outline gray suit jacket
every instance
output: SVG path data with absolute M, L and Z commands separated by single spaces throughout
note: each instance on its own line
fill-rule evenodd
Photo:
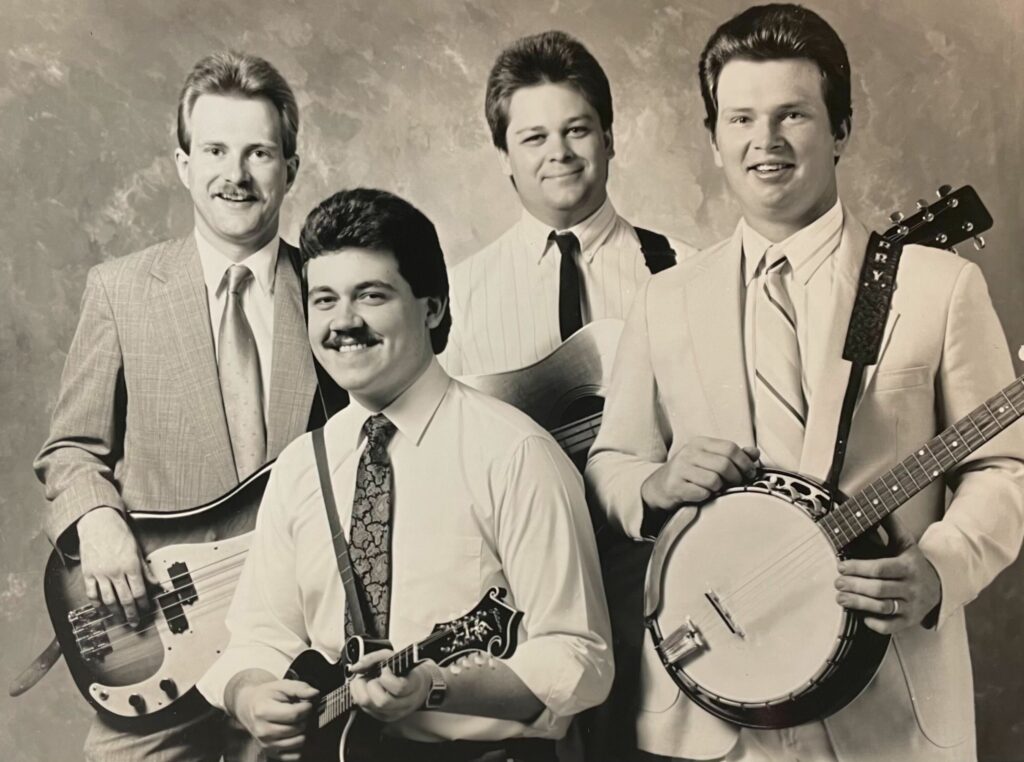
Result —
M 940 576 L 943 594 L 937 628 L 914 627 L 897 634 L 876 678 L 858 698 L 825 722 L 839 760 L 970 760 L 975 758 L 973 693 L 963 609 L 1017 555 L 1024 532 L 1024 432 L 1018 423 L 969 458 L 946 481 L 956 494 L 948 504 L 942 482 L 934 483 L 896 511 Z M 620 341 L 602 425 L 587 466 L 587 482 L 615 525 L 638 538 L 642 516 L 640 489 L 643 481 L 694 435 L 714 436 L 750 446 L 754 441 L 743 349 L 741 238 L 738 234 L 653 278 L 637 299 Z M 870 368 L 855 412 L 841 488 L 850 495 L 1007 384 L 1014 377 L 1006 342 L 979 269 L 970 262 L 934 249 L 908 245 L 904 252 L 878 364 Z M 808 367 L 812 391 L 800 471 L 821 481 L 827 476 L 850 364 L 840 358 L 868 236 L 866 229 L 847 211 L 835 265 L 832 312 L 809 327 L 809 338 L 825 347 L 821 367 Z M 704 759 L 723 757 L 736 741 L 737 729 L 709 715 L 682 695 L 661 666 L 648 636 L 641 673 L 643 696 L 637 723 L 640 748 L 662 755 Z
M 53 543 L 86 512 L 101 505 L 124 510 L 171 511 L 199 505 L 223 494 L 237 483 L 232 451 L 222 402 L 206 290 L 193 235 L 95 266 L 88 275 L 79 322 L 63 371 L 49 436 L 35 462 L 35 471 L 46 487 L 45 531 Z M 275 278 L 273 358 L 267 428 L 269 458 L 275 458 L 285 445 L 307 428 L 316 382 L 304 321 L 300 281 L 288 257 L 295 251 L 282 240 Z

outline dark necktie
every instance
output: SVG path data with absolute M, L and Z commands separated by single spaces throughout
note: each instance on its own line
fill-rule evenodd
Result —
M 580 245 L 576 236 L 572 233 L 559 234 L 553 230 L 548 238 L 555 241 L 561 253 L 559 287 L 559 323 L 561 340 L 564 341 L 583 326 L 581 302 L 581 288 L 577 257 L 580 251 Z
M 391 577 L 390 557 L 391 545 L 392 472 L 387 446 L 397 427 L 382 414 L 376 414 L 367 419 L 363 427 L 366 444 L 358 462 L 350 532 L 350 553 L 364 599 L 363 611 L 366 616 L 370 637 L 387 638 Z M 346 613 L 345 629 L 348 637 L 355 633 Z
M 266 436 L 263 409 L 263 394 L 259 355 L 253 333 L 242 307 L 242 291 L 245 285 L 254 275 L 245 265 L 232 265 L 225 273 L 227 298 L 218 333 L 218 372 L 238 480 L 243 480 L 266 462 Z

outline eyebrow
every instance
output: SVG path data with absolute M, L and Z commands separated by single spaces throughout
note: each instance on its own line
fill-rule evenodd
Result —
M 592 122 L 593 118 L 588 114 L 579 114 L 568 119 L 565 123 L 570 124 L 580 121 Z M 522 127 L 512 133 L 516 135 L 531 131 L 547 129 L 546 126 L 540 125 Z

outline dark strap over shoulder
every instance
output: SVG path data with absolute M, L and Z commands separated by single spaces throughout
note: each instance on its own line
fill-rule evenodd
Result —
M 647 267 L 651 274 L 655 274 L 675 265 L 677 260 L 676 252 L 672 248 L 666 236 L 649 230 L 634 226 L 635 231 L 640 241 L 642 253 Z
M 854 411 L 867 366 L 875 364 L 878 359 L 886 321 L 890 310 L 903 244 L 890 242 L 877 232 L 873 232 L 870 237 L 861 271 L 858 289 L 852 310 L 843 352 L 843 359 L 851 362 L 852 366 L 841 410 L 832 463 L 826 482 L 833 497 L 839 494 L 838 486 L 845 458 Z
M 338 568 L 345 590 L 348 613 L 356 635 L 361 635 L 367 632 L 359 593 L 356 585 L 347 542 L 340 525 L 326 454 L 323 427 L 311 431 L 317 469 L 321 490 L 333 541 Z

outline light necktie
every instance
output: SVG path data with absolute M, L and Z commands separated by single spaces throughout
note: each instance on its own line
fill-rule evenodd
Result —
M 388 443 L 396 431 L 395 425 L 381 413 L 367 419 L 362 428 L 366 443 L 358 463 L 350 531 L 350 555 L 364 600 L 359 602 L 365 615 L 368 628 L 372 627 L 371 637 L 386 638 L 388 634 L 388 622 L 391 586 L 391 564 L 392 465 L 387 450 Z M 346 635 L 355 634 L 347 612 L 345 622 Z
M 218 369 L 225 412 L 233 451 L 237 477 L 241 481 L 266 462 L 266 435 L 263 408 L 263 394 L 259 355 L 251 328 L 242 308 L 242 291 L 247 281 L 252 279 L 253 273 L 243 265 L 232 265 L 225 273 L 227 298 L 219 329 L 218 352 Z
M 581 299 L 581 286 L 577 258 L 580 251 L 579 241 L 573 233 L 559 233 L 552 231 L 548 240 L 554 240 L 561 254 L 559 284 L 559 323 L 561 340 L 564 341 L 583 326 Z
M 795 311 L 782 279 L 787 260 L 784 253 L 768 251 L 764 263 L 764 270 L 756 282 L 755 317 L 755 374 L 754 421 L 757 443 L 765 463 L 789 470 L 795 470 L 799 467 L 805 431 L 807 405 L 802 386 L 800 353 L 796 330 Z

